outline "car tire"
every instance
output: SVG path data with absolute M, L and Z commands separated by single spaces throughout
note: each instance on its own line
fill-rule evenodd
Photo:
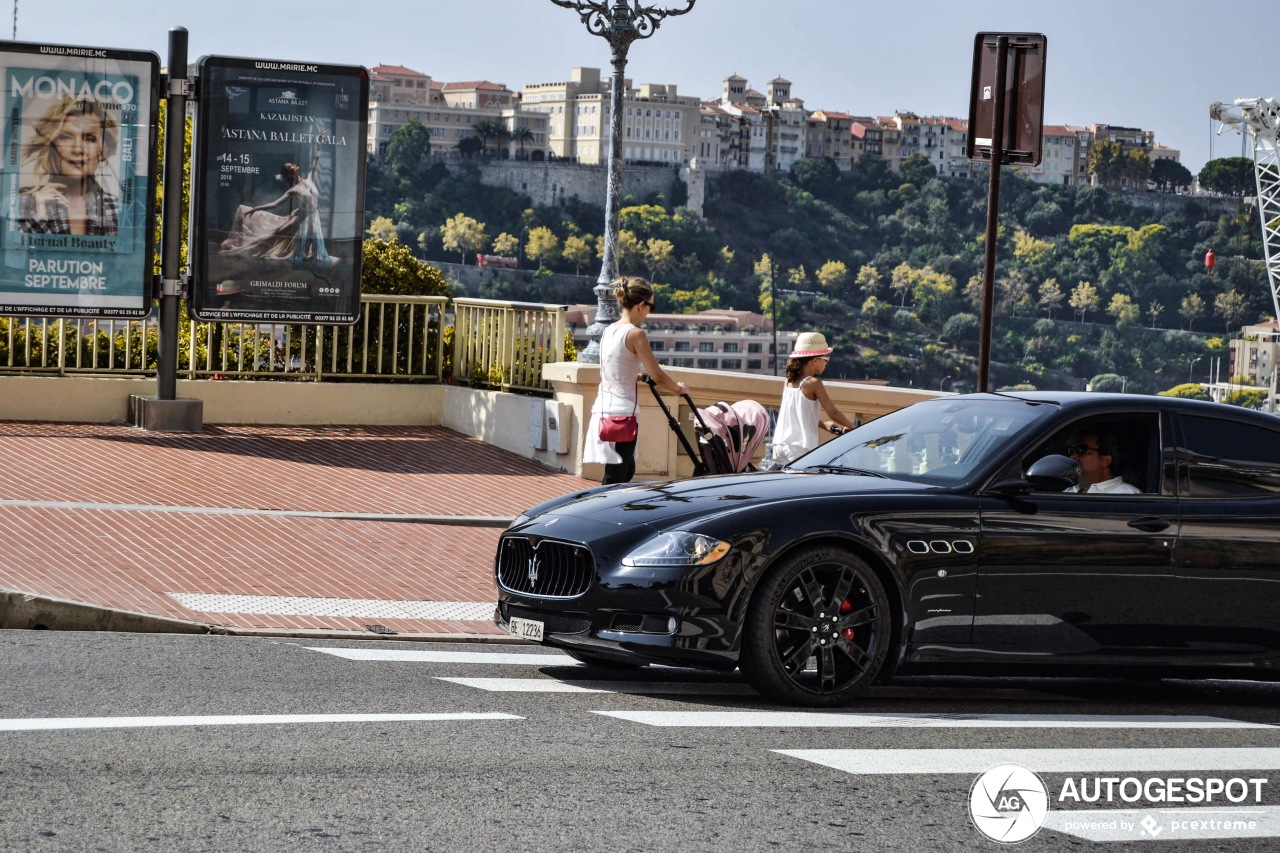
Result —
M 620 661 L 573 649 L 562 649 L 567 655 L 585 665 L 605 669 L 628 670 L 637 669 L 645 665 L 640 663 Z
M 885 663 L 892 632 L 892 615 L 889 597 L 872 567 L 846 549 L 828 547 L 807 550 L 786 559 L 764 579 L 754 595 L 744 627 L 740 668 L 753 687 L 765 697 L 785 703 L 814 707 L 831 707 L 847 704 L 871 685 Z

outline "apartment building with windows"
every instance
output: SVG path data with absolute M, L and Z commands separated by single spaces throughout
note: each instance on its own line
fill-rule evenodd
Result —
M 853 117 L 845 113 L 819 109 L 810 114 L 808 121 L 808 131 L 806 139 L 806 157 L 831 158 L 843 172 L 851 169 L 857 155 L 861 153 L 861 146 L 854 144 L 861 141 L 853 134 Z
M 502 142 L 499 157 L 543 160 L 547 150 L 547 128 L 545 115 L 523 111 L 518 96 L 502 84 L 480 81 L 441 83 L 422 73 L 403 66 L 379 65 L 370 70 L 369 131 L 367 141 L 369 153 L 384 156 L 388 141 L 395 131 L 411 120 L 417 120 L 426 127 L 431 139 L 433 154 L 437 156 L 460 156 L 457 146 L 462 140 L 474 136 L 476 125 L 486 121 L 501 123 L 512 136 Z M 528 135 L 516 134 L 516 128 L 528 128 Z M 523 136 L 523 143 L 517 141 L 517 136 Z
M 696 314 L 650 314 L 643 327 L 647 332 L 656 360 L 665 366 L 731 371 L 767 375 L 774 375 L 772 323 L 760 313 L 728 309 L 703 311 Z M 588 344 L 586 329 L 593 322 L 597 309 L 596 305 L 573 305 L 569 309 L 565 318 L 579 347 Z M 779 376 L 799 332 L 779 330 L 777 336 L 778 358 L 777 367 Z
M 600 68 L 571 68 L 570 80 L 526 85 L 521 92 L 524 109 L 547 115 L 550 148 L 554 156 L 588 164 L 605 164 L 609 157 L 612 77 L 602 77 Z M 697 151 L 698 132 L 702 126 L 700 99 L 680 95 L 674 84 L 644 84 L 636 89 L 628 79 L 624 84 L 623 160 L 635 163 L 654 163 L 684 166 Z
M 1280 323 L 1273 321 L 1242 327 L 1240 337 L 1230 340 L 1231 358 L 1231 376 L 1244 376 L 1261 386 L 1271 387 L 1276 380 L 1277 368 L 1280 364 Z

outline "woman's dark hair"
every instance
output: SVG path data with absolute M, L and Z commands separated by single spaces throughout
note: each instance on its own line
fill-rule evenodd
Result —
M 643 303 L 653 301 L 654 293 L 652 286 L 643 278 L 628 276 L 621 276 L 613 281 L 613 296 L 623 308 L 631 308 Z

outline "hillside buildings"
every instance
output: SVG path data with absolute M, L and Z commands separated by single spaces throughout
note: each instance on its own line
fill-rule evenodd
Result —
M 805 157 L 828 157 L 842 170 L 852 170 L 865 153 L 882 159 L 896 172 L 909 157 L 922 156 L 944 177 L 971 177 L 986 166 L 966 158 L 967 119 L 899 111 L 887 116 L 865 116 L 823 108 L 811 110 L 793 92 L 793 83 L 780 76 L 768 81 L 764 94 L 751 87 L 748 79 L 735 73 L 723 79 L 719 97 L 706 99 L 679 93 L 676 83 L 624 84 L 623 158 L 626 163 L 699 168 L 708 171 L 745 170 L 769 174 L 784 173 Z M 500 159 L 561 160 L 593 166 L 608 160 L 612 78 L 597 68 L 573 67 L 565 80 L 527 84 L 517 92 L 489 80 L 439 83 L 427 75 L 402 66 L 376 65 L 371 71 L 369 152 L 381 156 L 392 133 L 414 118 L 429 129 L 434 157 L 464 156 L 459 144 L 486 131 L 485 148 Z M 1077 186 L 1089 183 L 1088 158 L 1093 144 L 1103 139 L 1120 144 L 1124 152 L 1144 151 L 1150 159 L 1178 159 L 1180 152 L 1157 143 L 1151 131 L 1103 123 L 1044 126 L 1042 163 L 1025 171 L 1037 183 Z

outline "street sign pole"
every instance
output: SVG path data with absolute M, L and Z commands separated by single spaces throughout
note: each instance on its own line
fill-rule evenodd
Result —
M 985 235 L 983 285 L 977 379 L 977 392 L 984 393 L 989 390 L 989 370 L 994 301 L 994 277 L 996 257 L 1001 169 L 1003 158 L 1003 133 L 1006 98 L 1008 38 L 1002 35 L 997 38 L 995 85 L 993 93 L 994 101 L 991 134 L 989 193 Z M 971 126 L 970 134 L 977 130 Z
M 980 33 L 976 35 L 966 153 L 970 160 L 988 162 L 990 167 L 989 194 L 985 236 L 982 299 L 976 390 L 983 393 L 990 390 L 990 365 L 1001 171 L 1002 165 L 1037 165 L 1042 158 L 1044 70 L 1047 41 L 1042 34 L 1018 33 L 1010 34 Z

